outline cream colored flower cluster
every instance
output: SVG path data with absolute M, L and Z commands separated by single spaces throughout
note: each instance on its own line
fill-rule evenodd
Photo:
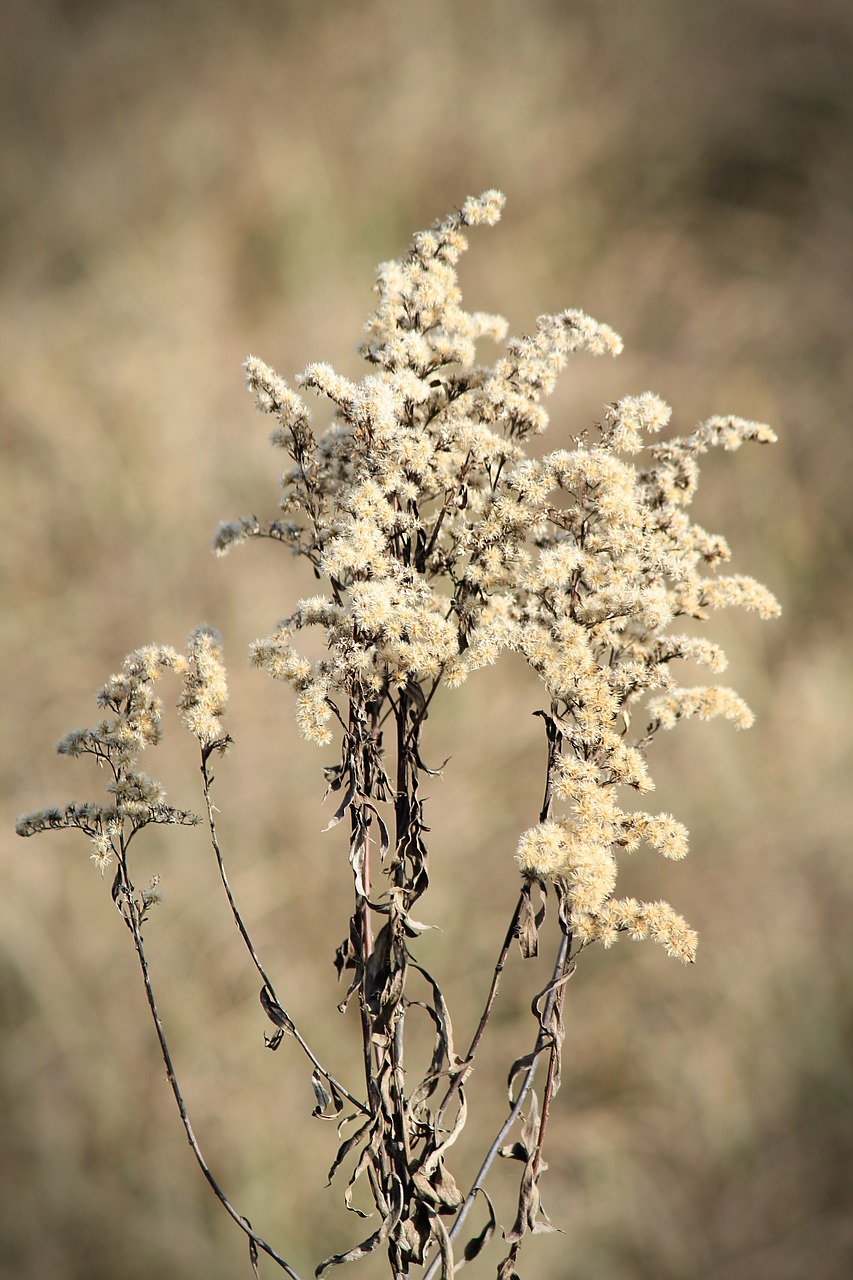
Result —
M 109 771 L 108 803 L 74 802 L 62 809 L 51 807 L 32 812 L 18 819 L 17 832 L 25 837 L 45 830 L 75 827 L 89 835 L 93 846 L 92 858 L 103 871 L 134 832 L 151 823 L 194 825 L 199 818 L 166 803 L 164 788 L 140 769 L 136 759 L 144 749 L 160 742 L 162 705 L 153 688 L 164 671 L 173 671 L 183 679 L 177 709 L 186 727 L 204 747 L 226 744 L 221 724 L 227 697 L 220 637 L 212 628 L 204 626 L 191 633 L 186 656 L 167 646 L 146 646 L 127 656 L 120 672 L 111 676 L 97 694 L 98 705 L 108 714 L 92 727 L 70 731 L 57 745 L 58 753 L 71 756 L 91 755 Z
M 217 631 L 207 625 L 196 629 L 189 637 L 186 658 L 182 663 L 184 676 L 181 694 L 177 704 L 179 713 L 188 731 L 206 746 L 222 739 L 224 733 L 222 722 L 227 702 L 227 687 L 221 639 Z
M 730 689 L 677 687 L 670 671 L 674 660 L 690 660 L 719 673 L 726 661 L 717 644 L 672 630 L 680 618 L 703 619 L 714 609 L 736 604 L 772 618 L 780 609 L 770 592 L 749 578 L 716 573 L 731 556 L 725 540 L 690 522 L 687 512 L 696 488 L 699 457 L 714 445 L 733 450 L 746 441 L 772 442 L 770 428 L 731 417 L 713 417 L 687 436 L 655 441 L 670 419 L 670 407 L 649 391 L 606 406 L 601 423 L 566 447 L 536 458 L 525 453 L 525 441 L 549 425 L 543 401 L 572 353 L 619 354 L 621 338 L 578 310 L 539 318 L 532 336 L 507 340 L 504 320 L 463 310 L 455 268 L 469 227 L 498 220 L 504 197 L 491 190 L 417 236 L 405 258 L 379 266 L 376 287 L 379 300 L 359 350 L 372 370 L 357 383 L 312 363 L 297 382 L 331 408 L 331 424 L 315 435 L 306 402 L 258 358 L 249 357 L 246 377 L 260 409 L 277 419 L 272 442 L 288 454 L 278 518 L 264 524 L 252 516 L 220 527 L 214 545 L 219 554 L 248 537 L 273 537 L 310 560 L 329 593 L 305 600 L 252 650 L 252 662 L 294 687 L 301 732 L 321 745 L 332 741 L 332 717 L 346 718 L 339 700 L 378 704 L 405 688 L 429 698 L 440 681 L 453 688 L 507 650 L 522 654 L 544 683 L 560 746 L 551 783 L 565 814 L 551 815 L 521 837 L 517 859 L 525 876 L 555 880 L 568 896 L 573 927 L 584 938 L 612 941 L 619 932 L 653 937 L 682 959 L 692 960 L 696 938 L 669 907 L 614 899 L 617 853 L 644 840 L 670 858 L 686 853 L 686 832 L 672 817 L 623 812 L 618 789 L 651 790 L 644 750 L 655 733 L 688 716 L 723 716 L 745 728 L 752 714 Z M 291 643 L 305 626 L 324 629 L 328 655 L 312 664 Z M 477 346 L 484 337 L 505 345 L 493 364 L 478 363 Z M 639 732 L 631 732 L 642 705 L 648 710 Z

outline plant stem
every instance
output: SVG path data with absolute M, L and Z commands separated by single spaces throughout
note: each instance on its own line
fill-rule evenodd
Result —
M 212 778 L 207 767 L 212 748 L 202 748 L 201 770 L 209 831 L 221 881 L 227 897 L 233 918 L 255 967 L 276 1004 L 283 1010 L 283 1006 L 277 995 L 273 984 L 258 955 L 235 901 L 227 875 L 218 839 L 211 795 Z M 291 1019 L 287 1016 L 289 1025 L 288 1029 L 316 1070 L 349 1102 L 364 1114 L 369 1109 L 323 1067 Z
M 473 1061 L 491 1015 L 505 962 L 513 939 L 516 935 L 524 894 L 520 893 L 513 915 L 508 926 L 501 950 L 493 972 L 491 983 L 485 1006 L 478 1025 L 461 1066 L 451 1081 L 437 1114 L 439 1123 L 452 1097 L 467 1080 L 473 1068 Z
M 191 1125 L 182 1093 L 179 1086 L 154 995 L 142 938 L 139 927 L 137 908 L 133 899 L 133 886 L 129 878 L 123 840 L 120 857 L 122 889 L 127 907 L 125 918 L 131 930 L 143 978 L 147 1000 L 159 1043 L 169 1083 L 191 1148 L 204 1177 L 227 1212 L 254 1245 L 268 1255 L 293 1280 L 300 1280 L 299 1275 L 276 1250 L 254 1231 L 247 1219 L 234 1208 L 218 1184 L 204 1158 Z
M 540 1027 L 533 1053 L 533 1060 L 525 1075 L 517 1097 L 512 1105 L 508 1115 L 491 1145 L 464 1201 L 457 1212 L 453 1225 L 448 1234 L 451 1242 L 455 1240 L 507 1134 L 518 1117 L 533 1083 L 538 1063 L 538 1057 L 546 1045 L 546 1034 Z M 569 953 L 570 937 L 563 933 L 552 973 L 546 1004 L 541 1023 L 548 1022 L 559 994 L 565 983 L 560 981 L 564 974 L 566 960 Z M 433 1280 L 441 1263 L 441 1255 L 436 1255 L 422 1280 Z

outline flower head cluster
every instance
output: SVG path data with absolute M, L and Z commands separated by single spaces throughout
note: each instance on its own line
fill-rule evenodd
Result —
M 58 753 L 71 756 L 92 756 L 108 771 L 107 802 L 73 802 L 63 808 L 51 807 L 32 812 L 18 819 L 17 832 L 24 837 L 46 830 L 75 827 L 87 833 L 93 845 L 92 858 L 103 871 L 135 832 L 150 823 L 193 825 L 200 820 L 193 814 L 166 804 L 164 788 L 139 768 L 138 757 L 144 749 L 160 742 L 162 705 L 153 688 L 163 673 L 171 670 L 183 679 L 177 708 L 187 728 L 205 748 L 218 740 L 224 745 L 220 721 L 225 708 L 226 693 L 220 641 L 216 631 L 202 626 L 189 637 L 186 656 L 167 646 L 146 646 L 128 655 L 119 673 L 112 675 L 96 695 L 98 704 L 106 713 L 93 727 L 71 730 L 57 745 Z
M 305 600 L 251 651 L 254 663 L 294 688 L 302 733 L 322 745 L 330 742 L 340 699 L 377 705 L 404 688 L 429 699 L 440 681 L 453 688 L 508 649 L 522 655 L 545 684 L 555 740 L 551 784 L 564 816 L 553 813 L 521 837 L 517 860 L 526 877 L 555 880 L 567 896 L 573 927 L 583 938 L 652 937 L 684 960 L 692 959 L 696 938 L 669 908 L 614 899 L 617 853 L 644 840 L 670 858 L 686 853 L 686 831 L 668 815 L 627 813 L 619 806 L 620 789 L 651 790 L 644 751 L 655 732 L 689 716 L 723 716 L 745 728 L 752 715 L 731 689 L 677 687 L 670 670 L 675 660 L 693 661 L 719 673 L 726 661 L 717 644 L 677 631 L 679 619 L 704 619 L 714 609 L 736 604 L 772 618 L 780 609 L 770 593 L 751 579 L 717 572 L 731 556 L 726 541 L 691 522 L 687 512 L 696 489 L 699 457 L 714 445 L 733 450 L 746 441 L 772 442 L 770 428 L 733 417 L 713 417 L 686 436 L 655 440 L 670 421 L 670 407 L 650 392 L 624 397 L 606 408 L 596 431 L 539 458 L 526 453 L 525 443 L 549 425 L 543 402 L 572 353 L 619 354 L 621 338 L 578 310 L 540 317 L 532 335 L 507 340 L 504 320 L 463 310 L 455 268 L 469 227 L 498 220 L 504 197 L 491 190 L 417 236 L 405 257 L 377 269 L 377 302 L 360 349 L 371 370 L 360 382 L 349 381 L 324 364 L 310 364 L 297 383 L 331 407 L 331 423 L 315 435 L 306 401 L 255 356 L 246 361 L 248 382 L 259 408 L 277 419 L 272 439 L 291 459 L 282 479 L 280 516 L 265 524 L 250 516 L 220 527 L 214 544 L 219 553 L 250 536 L 273 537 L 309 559 L 328 593 Z M 312 663 L 292 644 L 298 630 L 322 627 L 328 654 Z M 505 344 L 493 364 L 478 363 L 477 344 L 485 337 Z M 631 729 L 644 702 L 648 711 L 638 733 Z
M 206 625 L 196 629 L 189 637 L 182 690 L 178 702 L 178 709 L 186 728 L 205 746 L 216 742 L 224 742 L 222 720 L 227 705 L 227 688 L 221 638 L 216 630 Z

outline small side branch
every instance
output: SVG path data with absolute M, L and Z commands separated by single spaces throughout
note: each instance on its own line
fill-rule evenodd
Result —
M 276 994 L 274 986 L 258 955 L 235 901 L 227 875 L 218 839 L 211 793 L 213 779 L 208 770 L 208 761 L 216 744 L 202 748 L 201 772 L 203 779 L 203 789 L 210 837 L 220 876 L 234 920 L 249 954 L 272 1000 L 283 1012 L 283 1007 Z M 365 1115 L 369 1109 L 323 1067 L 291 1019 L 285 1015 L 288 1030 L 317 1071 L 326 1078 L 338 1093 Z
M 525 895 L 521 892 L 508 927 L 498 959 L 495 965 L 487 998 L 480 1020 L 462 1064 L 453 1078 L 438 1111 L 438 1118 L 440 1122 L 452 1097 L 460 1090 L 471 1074 L 476 1053 L 492 1013 L 503 969 L 513 940 L 516 937 Z

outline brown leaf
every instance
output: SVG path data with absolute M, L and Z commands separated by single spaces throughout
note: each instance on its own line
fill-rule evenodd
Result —
M 448 1212 L 459 1207 L 465 1199 L 442 1160 L 433 1171 L 417 1170 L 412 1174 L 412 1182 L 418 1193 L 419 1199 L 428 1203 L 439 1212 Z
M 402 1185 L 397 1177 L 393 1175 L 393 1184 L 394 1202 L 387 1216 L 378 1230 L 365 1240 L 345 1253 L 334 1255 L 327 1259 L 316 1268 L 315 1275 L 318 1280 L 333 1266 L 357 1260 L 376 1250 L 390 1235 L 399 1222 L 402 1212 L 404 1199 Z
M 346 792 L 332 818 L 323 832 L 329 831 L 341 821 L 352 804 L 356 793 L 356 785 L 355 780 L 351 778 Z M 331 789 L 338 789 L 341 785 L 340 779 L 338 779 L 331 783 Z
M 527 1072 L 533 1065 L 538 1057 L 548 1048 L 547 1044 L 542 1044 L 530 1052 L 516 1059 L 512 1065 L 508 1074 L 507 1084 L 509 1099 L 512 1106 L 516 1103 L 512 1093 L 513 1085 L 518 1075 Z
M 462 1257 L 456 1265 L 457 1271 L 468 1262 L 473 1261 L 482 1251 L 490 1241 L 496 1229 L 496 1218 L 494 1208 L 488 1195 L 481 1186 L 478 1189 L 487 1201 L 489 1212 L 489 1217 L 482 1231 L 466 1243 Z
M 337 1170 L 346 1157 L 360 1142 L 373 1123 L 372 1117 L 366 1121 L 360 1128 L 340 1145 L 328 1174 L 328 1182 L 331 1182 Z
M 545 899 L 543 893 L 542 904 L 535 913 L 531 901 L 532 884 L 526 883 L 522 890 L 522 903 L 516 930 L 516 934 L 522 956 L 526 959 L 538 956 L 539 930 L 545 918 Z
M 312 1116 L 317 1117 L 324 1116 L 326 1110 L 332 1101 L 332 1096 L 326 1087 L 323 1078 L 315 1068 L 311 1080 L 317 1104 L 312 1112 Z
M 272 1023 L 286 1033 L 291 1034 L 295 1028 L 292 1021 L 274 996 L 269 987 L 265 983 L 260 992 L 260 1002 L 265 1012 Z

